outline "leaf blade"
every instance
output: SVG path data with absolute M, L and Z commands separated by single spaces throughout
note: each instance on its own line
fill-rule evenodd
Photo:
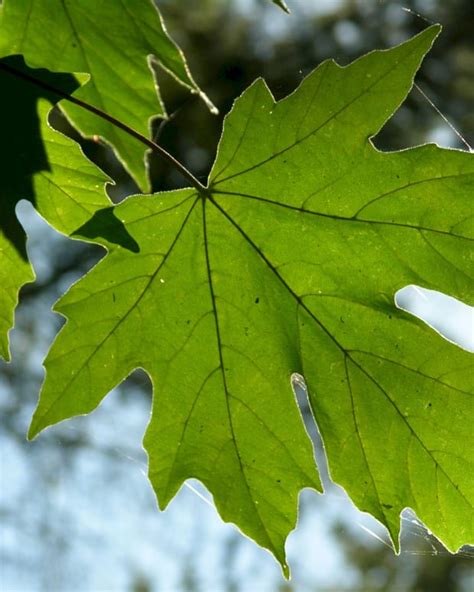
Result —
M 296 502 L 299 490 L 306 486 L 321 488 L 314 464 L 311 444 L 302 423 L 286 370 L 289 362 L 286 349 L 270 343 L 267 355 L 274 360 L 269 368 L 258 368 L 258 341 L 254 359 L 238 345 L 250 341 L 249 328 L 230 326 L 228 306 L 209 281 L 216 282 L 217 266 L 223 248 L 222 239 L 215 238 L 223 218 L 212 211 L 205 226 L 203 222 L 204 207 L 192 189 L 167 194 L 159 194 L 147 202 L 140 198 L 130 198 L 116 208 L 117 215 L 135 237 L 148 235 L 148 241 L 141 240 L 141 253 L 132 253 L 116 245 L 104 260 L 62 298 L 57 308 L 68 319 L 45 361 L 47 374 L 40 401 L 30 428 L 30 439 L 49 425 L 76 414 L 90 412 L 111 389 L 136 367 L 145 368 L 156 386 L 152 418 L 144 441 L 150 458 L 150 477 L 161 506 L 165 507 L 187 477 L 192 476 L 201 480 L 216 497 L 216 504 L 223 518 L 237 523 L 244 532 L 274 553 L 287 571 L 284 555 L 284 540 L 296 521 Z M 264 308 L 255 304 L 255 295 L 250 290 L 245 299 L 251 299 L 254 330 L 269 331 L 272 324 Z M 159 238 L 148 222 L 157 216 L 161 222 Z M 204 236 L 209 224 L 214 231 L 211 245 Z M 273 405 L 275 389 L 281 389 L 279 407 Z M 242 247 L 239 235 L 234 235 L 236 251 Z M 130 290 L 130 282 L 141 281 L 136 291 Z M 138 211 L 155 212 L 145 218 Z M 234 241 L 225 236 L 226 249 Z M 146 261 L 155 271 L 142 269 Z M 132 329 L 139 319 L 141 332 Z M 86 326 L 81 320 L 90 309 Z M 242 376 L 242 358 L 248 367 Z M 281 340 L 289 339 L 282 328 Z M 172 314 L 178 304 L 179 318 Z M 153 256 L 158 248 L 163 255 Z M 79 364 L 79 371 L 70 371 Z
M 68 320 L 46 360 L 47 376 L 30 431 L 31 438 L 54 422 L 89 411 L 136 366 L 147 369 L 154 386 L 153 414 L 144 439 L 150 462 L 150 476 L 161 507 L 165 507 L 187 477 L 199 478 L 209 489 L 221 514 L 274 554 L 287 574 L 283 542 L 295 523 L 297 494 L 303 486 L 321 489 L 311 447 L 288 382 L 293 371 L 305 375 L 311 407 L 325 442 L 331 474 L 359 506 L 385 523 L 396 546 L 402 509 L 410 505 L 452 551 L 471 540 L 473 454 L 468 446 L 472 412 L 472 357 L 396 307 L 394 293 L 409 282 L 467 297 L 472 288 L 472 230 L 468 218 L 474 168 L 473 155 L 426 146 L 383 155 L 369 141 L 408 93 L 415 74 L 439 29 L 433 27 L 393 50 L 372 53 L 345 68 L 323 65 L 292 95 L 276 104 L 263 82 L 257 82 L 240 97 L 227 119 L 208 191 L 199 196 L 191 189 L 128 199 L 113 210 L 140 250 L 125 249 L 119 242 L 105 243 L 110 253 L 62 298 L 57 308 Z
M 309 389 L 312 408 L 326 444 L 330 471 L 360 508 L 371 512 L 386 524 L 396 545 L 399 531 L 399 512 L 410 505 L 452 551 L 474 536 L 467 526 L 472 516 L 472 484 L 467 477 L 474 460 L 465 442 L 456 440 L 460 424 L 452 424 L 454 416 L 466 426 L 471 420 L 472 356 L 432 334 L 431 330 L 397 310 L 393 298 L 397 290 L 411 283 L 446 292 L 472 303 L 472 232 L 470 198 L 474 184 L 472 154 L 426 146 L 396 153 L 381 154 L 366 140 L 376 132 L 409 89 L 421 59 L 438 32 L 433 27 L 396 49 L 371 53 L 342 70 L 330 63 L 315 70 L 294 94 L 276 104 L 263 83 L 256 83 L 238 100 L 228 118 L 211 179 L 216 202 L 253 245 L 311 319 L 299 333 L 305 335 L 306 353 L 303 373 Z M 452 418 L 444 422 L 438 419 L 439 434 L 418 421 L 416 430 L 405 417 L 414 405 L 400 391 L 400 384 L 409 387 L 407 376 L 416 376 L 426 407 L 419 412 L 440 417 L 447 404 Z M 391 421 L 398 436 L 390 441 L 391 460 L 383 471 L 376 452 L 384 427 L 374 436 L 378 423 L 386 427 Z M 410 441 L 418 471 L 415 477 L 408 461 L 396 460 L 396 441 Z M 453 462 L 448 472 L 429 451 L 436 448 L 438 455 L 450 455 L 449 445 L 462 471 Z M 389 377 L 394 377 L 387 392 L 374 363 L 383 364 Z M 363 396 L 364 389 L 380 399 L 378 413 L 370 409 L 371 399 Z M 423 500 L 419 473 L 430 479 Z M 338 393 L 339 415 L 331 410 L 333 398 L 328 393 Z M 450 379 L 443 385 L 436 380 L 437 373 L 447 372 Z M 351 440 L 347 455 L 338 451 Z M 417 364 L 426 368 L 426 374 L 417 373 Z M 369 112 L 362 126 L 360 119 L 365 109 Z M 442 491 L 450 503 L 438 501 Z M 362 435 L 359 425 L 361 412 L 364 417 Z M 339 368 L 333 378 L 327 368 Z M 433 470 L 441 484 L 433 484 Z M 323 355 L 326 364 L 313 362 Z M 384 105 L 379 98 L 386 93 L 388 98 Z M 388 92 L 396 83 L 397 93 Z

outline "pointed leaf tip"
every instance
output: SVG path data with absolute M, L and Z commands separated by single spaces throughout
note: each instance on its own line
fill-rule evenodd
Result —
M 27 434 L 27 440 L 30 441 L 34 440 L 40 432 L 41 430 L 35 424 L 34 416 L 30 424 Z
M 285 12 L 290 15 L 290 11 L 287 6 L 284 0 L 272 0 L 273 3 L 278 6 Z

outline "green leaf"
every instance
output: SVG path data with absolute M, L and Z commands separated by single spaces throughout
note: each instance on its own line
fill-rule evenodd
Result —
M 156 83 L 153 78 L 150 63 L 151 56 L 179 82 L 187 86 L 207 100 L 192 78 L 183 55 L 168 35 L 157 9 L 150 0 L 136 0 L 132 2 L 99 2 L 93 0 L 5 0 L 0 15 L 1 38 L 0 43 L 0 56 L 22 53 L 31 68 L 45 68 L 57 72 L 79 72 L 90 74 L 90 81 L 76 92 L 75 96 L 107 113 L 144 135 L 149 137 L 151 119 L 157 115 L 166 116 L 165 110 L 158 100 Z M 146 191 L 149 187 L 144 160 L 144 148 L 141 143 L 110 123 L 72 104 L 62 103 L 62 108 L 81 132 L 89 136 L 99 135 L 112 144 L 121 160 L 142 189 Z
M 305 486 L 320 488 L 312 451 L 289 381 L 293 371 L 305 375 L 311 406 L 323 438 L 333 479 L 344 486 L 355 503 L 385 524 L 397 545 L 401 510 L 409 505 L 451 551 L 472 540 L 473 471 L 472 434 L 472 357 L 438 335 L 430 327 L 394 306 L 394 294 L 410 282 L 472 302 L 472 212 L 470 202 L 474 185 L 474 159 L 470 154 L 429 145 L 399 152 L 381 154 L 369 141 L 405 98 L 421 61 L 440 29 L 433 27 L 392 50 L 373 52 L 343 69 L 330 60 L 314 71 L 293 94 L 276 104 L 265 84 L 259 80 L 240 97 L 228 116 L 207 191 L 184 190 L 128 199 L 113 211 L 140 249 L 138 253 L 99 239 L 110 253 L 60 300 L 55 309 L 68 319 L 46 359 L 46 379 L 29 432 L 30 439 L 52 423 L 93 410 L 107 393 L 138 366 L 150 374 L 155 389 L 152 416 L 144 442 L 150 458 L 150 476 L 161 507 L 165 507 L 187 477 L 197 477 L 211 490 L 220 514 L 274 554 L 286 571 L 284 539 L 295 524 L 298 491 Z
M 297 493 L 305 485 L 320 488 L 309 439 L 305 432 L 290 385 L 288 369 L 300 369 L 292 334 L 297 332 L 295 305 L 281 286 L 271 287 L 271 271 L 253 277 L 245 273 L 250 265 L 259 268 L 259 260 L 248 246 L 241 244 L 240 236 L 221 237 L 222 216 L 199 198 L 194 190 L 181 190 L 149 198 L 131 197 L 114 210 L 131 234 L 140 241 L 140 254 L 111 247 L 110 254 L 60 301 L 55 310 L 68 317 L 67 329 L 59 335 L 46 361 L 47 379 L 29 434 L 31 438 L 42 428 L 70 416 L 90 412 L 105 395 L 136 367 L 145 367 L 156 387 L 152 418 L 144 442 L 150 458 L 150 477 L 162 508 L 168 504 L 186 478 L 193 476 L 201 480 L 215 496 L 216 505 L 224 519 L 233 521 L 249 536 L 272 551 L 284 564 L 284 539 L 295 523 Z M 226 281 L 229 301 L 215 291 Z M 290 325 L 281 324 L 280 314 L 286 310 L 291 320 Z M 227 270 L 227 261 L 233 261 L 232 269 Z M 248 257 L 240 257 L 242 246 Z
M 0 110 L 2 137 L 5 149 L 2 153 L 2 182 L 0 186 L 0 299 L 0 358 L 9 359 L 8 332 L 12 326 L 19 289 L 26 283 L 33 281 L 34 277 L 26 252 L 26 236 L 15 214 L 16 204 L 22 199 L 29 200 L 44 217 L 58 230 L 69 235 L 87 221 L 97 209 L 111 206 L 110 202 L 101 189 L 108 178 L 86 159 L 80 149 L 74 142 L 51 128 L 46 119 L 52 103 L 57 100 L 57 95 L 42 87 L 34 85 L 11 72 L 20 73 L 34 77 L 43 83 L 51 85 L 67 94 L 77 88 L 77 82 L 71 75 L 50 73 L 44 70 L 30 70 L 19 56 L 0 59 L 0 87 L 9 91 L 0 93 Z

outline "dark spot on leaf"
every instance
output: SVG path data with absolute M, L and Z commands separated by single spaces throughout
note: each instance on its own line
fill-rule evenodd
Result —
M 258 304 L 260 300 L 258 296 L 255 300 L 255 304 Z
M 384 504 L 384 502 L 382 505 L 384 508 L 389 510 L 393 508 L 393 505 L 388 504 Z
M 339 322 L 344 323 L 343 317 L 341 315 L 340 320 L 341 321 Z
M 91 239 L 103 238 L 109 242 L 120 246 L 130 251 L 137 253 L 140 251 L 139 245 L 129 233 L 122 221 L 115 216 L 115 207 L 108 207 L 97 211 L 94 214 L 87 222 L 71 234 L 74 236 L 79 236 Z
M 277 479 L 276 482 L 279 483 L 281 482 L 281 479 Z
M 186 324 L 189 325 L 191 321 L 188 319 L 187 321 L 186 319 Z

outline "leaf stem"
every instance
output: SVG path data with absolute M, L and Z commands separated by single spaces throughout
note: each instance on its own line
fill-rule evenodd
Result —
M 38 79 L 24 72 L 18 70 L 4 63 L 0 63 L 0 69 L 5 71 L 12 75 L 22 79 L 55 94 L 63 99 L 80 107 L 107 121 L 124 132 L 138 140 L 171 164 L 182 176 L 188 180 L 193 187 L 201 193 L 208 194 L 208 189 L 183 165 L 173 156 L 163 148 L 133 128 L 129 126 L 102 110 L 62 91 L 49 84 Z

